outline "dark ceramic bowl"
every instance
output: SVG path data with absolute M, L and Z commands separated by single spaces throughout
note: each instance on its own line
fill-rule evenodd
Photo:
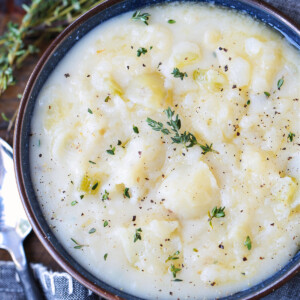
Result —
M 26 87 L 20 106 L 14 138 L 14 154 L 16 177 L 18 182 L 19 190 L 25 209 L 34 230 L 41 242 L 57 262 L 76 279 L 88 288 L 96 293 L 109 299 L 140 299 L 115 288 L 102 281 L 91 274 L 70 256 L 57 239 L 49 227 L 43 215 L 32 185 L 29 163 L 29 138 L 31 130 L 31 118 L 37 97 L 43 85 L 52 71 L 72 47 L 77 42 L 94 27 L 111 18 L 128 11 L 159 3 L 173 2 L 171 0 L 108 0 L 89 11 L 79 18 L 59 35 L 44 53 L 32 74 Z M 300 28 L 276 10 L 262 3 L 258 0 L 213 0 L 216 5 L 233 8 L 246 13 L 274 28 L 287 38 L 294 46 L 300 49 Z M 271 292 L 283 284 L 300 270 L 300 252 L 298 252 L 285 267 L 269 278 L 262 282 L 246 290 L 241 291 L 223 299 L 257 299 Z M 194 2 L 213 2 L 208 0 L 194 0 Z

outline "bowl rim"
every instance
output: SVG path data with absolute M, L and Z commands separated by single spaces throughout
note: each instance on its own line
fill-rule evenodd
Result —
M 41 227 L 33 209 L 27 196 L 25 184 L 22 169 L 22 159 L 21 155 L 22 143 L 22 127 L 27 106 L 32 90 L 36 83 L 36 81 L 47 61 L 52 55 L 58 46 L 63 42 L 66 37 L 83 24 L 98 13 L 116 4 L 123 2 L 125 0 L 107 0 L 92 8 L 78 18 L 61 32 L 51 43 L 44 52 L 39 60 L 30 76 L 25 88 L 20 104 L 14 132 L 13 147 L 15 174 L 20 196 L 25 211 L 34 231 L 38 238 L 45 248 L 60 266 L 74 278 L 90 290 L 101 296 L 111 300 L 123 299 L 99 286 L 86 278 L 75 269 L 54 247 Z M 273 17 L 295 32 L 300 38 L 300 25 L 282 12 L 262 0 L 234 0 L 243 4 L 249 5 Z M 259 290 L 251 293 L 242 299 L 259 299 L 280 287 L 300 271 L 300 259 L 299 262 L 278 279 Z M 232 0 L 225 0 L 229 2 Z M 258 19 L 261 23 L 263 21 Z M 213 2 L 213 0 L 208 1 Z

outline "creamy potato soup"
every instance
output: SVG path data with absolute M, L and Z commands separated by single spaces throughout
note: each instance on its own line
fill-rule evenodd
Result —
M 45 216 L 57 238 L 74 258 L 91 273 L 120 290 L 147 299 L 197 299 L 221 297 L 250 287 L 267 278 L 285 265 L 299 249 L 300 194 L 299 189 L 300 170 L 299 137 L 300 56 L 298 51 L 286 42 L 284 38 L 264 25 L 245 15 L 217 7 L 178 3 L 164 6 L 157 6 L 121 15 L 98 26 L 76 44 L 55 69 L 39 94 L 32 121 L 32 135 L 30 145 L 31 173 L 35 190 Z

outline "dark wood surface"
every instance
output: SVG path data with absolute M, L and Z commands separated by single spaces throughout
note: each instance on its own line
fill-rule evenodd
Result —
M 41 51 L 38 55 L 32 56 L 27 59 L 21 69 L 16 71 L 16 78 L 17 82 L 15 86 L 9 87 L 4 94 L 0 96 L 0 113 L 4 112 L 7 117 L 10 119 L 18 108 L 19 100 L 17 97 L 18 93 L 22 94 L 29 76 L 43 51 Z M 32 231 L 25 241 L 24 246 L 28 261 L 32 263 L 41 263 L 54 270 L 62 270 L 46 250 L 33 232 Z M 1 6 L 0 8 L 0 35 L 4 31 L 6 23 L 9 21 L 19 21 L 22 16 L 19 10 L 11 12 L 1 12 Z M 13 141 L 13 130 L 7 132 L 8 123 L 6 122 L 0 116 L 0 137 L 6 140 L 11 146 Z M 0 250 L 0 260 L 11 260 L 10 254 L 4 250 Z M 45 49 L 50 41 L 48 41 L 40 48 Z

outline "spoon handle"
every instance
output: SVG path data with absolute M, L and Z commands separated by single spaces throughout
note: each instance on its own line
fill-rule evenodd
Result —
M 41 295 L 40 289 L 39 291 L 37 284 L 34 279 L 32 272 L 27 263 L 25 263 L 27 264 L 21 268 L 23 269 L 17 270 L 17 271 L 21 281 L 23 285 L 25 295 L 27 300 L 40 300 L 45 298 Z
M 13 247 L 11 247 L 10 252 L 11 255 L 16 267 L 19 276 L 23 286 L 25 295 L 27 300 L 40 300 L 44 299 L 40 290 L 33 276 L 33 274 L 27 262 L 24 250 L 22 241 L 21 241 L 14 243 Z

